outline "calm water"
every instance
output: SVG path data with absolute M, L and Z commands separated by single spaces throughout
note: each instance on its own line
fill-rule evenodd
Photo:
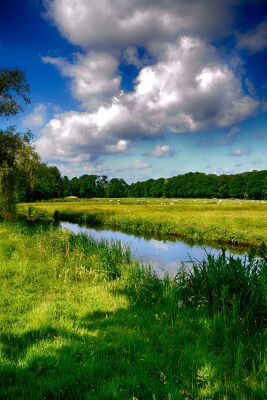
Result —
M 103 239 L 113 241 L 119 240 L 123 244 L 127 245 L 131 249 L 132 257 L 137 260 L 139 260 L 144 264 L 148 264 L 153 268 L 157 275 L 162 276 L 167 272 L 172 275 L 175 275 L 181 263 L 188 263 L 189 267 L 192 262 L 191 260 L 203 261 L 206 257 L 206 253 L 210 253 L 216 256 L 220 254 L 222 250 L 210 246 L 190 245 L 178 240 L 174 241 L 168 240 L 149 239 L 142 237 L 138 237 L 133 234 L 128 234 L 118 231 L 81 226 L 79 224 L 66 222 L 61 222 L 60 226 L 74 233 L 84 233 L 97 240 Z

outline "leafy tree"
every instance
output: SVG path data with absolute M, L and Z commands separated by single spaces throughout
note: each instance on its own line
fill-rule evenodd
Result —
M 127 193 L 127 189 L 128 185 L 127 184 L 123 179 L 113 178 L 112 178 L 108 184 L 107 186 L 106 193 L 107 197 L 114 198 L 116 198 L 125 197 Z
M 57 198 L 62 196 L 63 187 L 62 178 L 58 168 L 53 166 L 49 166 L 44 163 L 39 162 L 35 166 L 34 174 L 35 178 L 35 183 L 33 189 L 29 192 L 27 200 L 35 201 L 36 200 Z
M 80 186 L 79 193 L 80 197 L 87 198 L 97 197 L 96 196 L 96 189 L 97 175 L 84 175 L 79 178 L 79 182 Z
M 71 194 L 70 182 L 69 178 L 66 176 L 64 176 L 62 180 L 62 193 L 63 197 L 66 197 L 71 195 L 72 193 Z
M 32 145 L 30 131 L 22 134 L 16 132 L 14 127 L 8 127 L 5 131 L 1 130 L 0 135 L 0 210 L 3 215 L 8 218 L 12 218 L 15 212 L 15 204 L 20 192 L 28 187 L 32 187 L 34 183 L 33 172 L 34 166 L 38 161 L 39 158 Z
M 18 101 L 17 97 L 22 98 L 25 103 L 29 105 L 30 100 L 26 93 L 29 92 L 29 85 L 26 83 L 24 73 L 18 69 L 8 70 L 10 69 L 0 69 L 0 116 L 8 116 L 17 114 L 22 108 Z
M 15 204 L 17 196 L 17 190 L 19 185 L 24 187 L 28 184 L 32 185 L 32 179 L 33 163 L 37 161 L 38 157 L 34 150 L 31 140 L 31 136 L 30 132 L 22 133 L 17 133 L 14 127 L 9 127 L 5 130 L 0 130 L 0 211 L 5 217 L 12 218 L 15 212 Z M 22 108 L 17 99 L 22 98 L 26 104 L 30 102 L 26 93 L 29 92 L 29 87 L 25 80 L 24 73 L 17 69 L 12 70 L 4 69 L 0 69 L 0 116 L 8 116 L 17 114 Z
M 163 178 L 161 178 L 154 181 L 153 182 L 150 188 L 149 195 L 153 197 L 162 197 L 165 193 L 165 179 Z
M 132 198 L 139 197 L 143 197 L 143 187 L 144 183 L 142 182 L 135 182 L 137 183 L 132 183 L 128 188 L 128 197 L 134 197 Z
M 233 175 L 228 177 L 229 195 L 232 198 L 244 198 L 245 196 L 246 181 L 246 177 L 245 174 L 236 174 L 238 175 Z
M 75 177 L 70 180 L 70 195 L 74 196 L 78 196 L 79 198 L 80 194 L 80 183 L 79 178 Z
M 253 199 L 260 199 L 264 198 L 264 191 L 266 175 L 266 171 L 258 171 L 254 170 L 254 171 L 247 173 L 247 192 L 248 198 Z
M 265 173 L 264 182 L 263 191 L 262 195 L 263 193 L 263 199 L 267 199 L 267 173 Z
M 96 196 L 99 197 L 106 197 L 106 189 L 108 184 L 108 180 L 106 175 L 101 175 L 103 176 L 98 176 L 96 182 Z

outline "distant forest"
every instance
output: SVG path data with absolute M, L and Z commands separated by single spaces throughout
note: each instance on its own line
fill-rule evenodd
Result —
M 33 175 L 35 176 L 34 183 L 31 187 L 25 187 L 17 193 L 18 201 L 34 201 L 73 196 L 81 198 L 106 197 L 110 198 L 131 197 L 200 198 L 228 198 L 251 199 L 267 199 L 267 170 L 247 172 L 231 175 L 220 175 L 192 172 L 168 178 L 150 179 L 145 181 L 128 184 L 122 179 L 114 178 L 109 180 L 107 176 L 89 175 L 84 175 L 70 179 L 66 176 L 62 177 L 57 167 L 52 167 L 39 162 Z

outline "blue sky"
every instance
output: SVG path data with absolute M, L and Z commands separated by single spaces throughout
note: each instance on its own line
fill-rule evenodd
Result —
M 18 67 L 24 71 L 31 88 L 31 105 L 24 108 L 24 112 L 14 118 L 1 121 L 1 127 L 15 123 L 20 130 L 30 128 L 34 134 L 38 151 L 44 161 L 59 167 L 62 173 L 70 176 L 94 173 L 125 178 L 128 182 L 150 178 L 166 177 L 191 171 L 202 171 L 208 173 L 233 173 L 256 169 L 267 169 L 267 2 L 262 0 L 191 0 L 112 0 L 74 0 L 2 0 L 0 6 L 0 49 L 1 67 L 11 68 Z

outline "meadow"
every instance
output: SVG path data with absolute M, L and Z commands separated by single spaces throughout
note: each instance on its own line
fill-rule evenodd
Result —
M 246 246 L 254 245 L 259 247 L 262 242 L 267 242 L 267 201 L 239 200 L 197 199 L 128 199 L 84 199 L 44 202 L 21 204 L 19 208 L 19 215 L 30 220 L 59 219 L 68 221 L 102 225 L 120 229 L 131 232 L 162 234 L 173 236 L 203 243 L 211 243 Z
M 130 253 L 118 243 L 96 242 L 83 235 L 74 235 L 49 224 L 45 225 L 1 222 L 0 227 L 0 265 L 1 285 L 0 308 L 0 399 L 46 399 L 183 400 L 236 400 L 244 399 L 255 400 L 266 399 L 266 313 L 266 249 L 262 252 L 263 259 L 257 261 L 251 257 L 246 263 L 223 255 L 217 259 L 210 257 L 203 263 L 197 263 L 192 271 L 181 269 L 175 278 L 158 279 L 148 270 L 132 261 Z M 54 205 L 39 204 L 48 208 L 52 214 Z M 84 208 L 84 203 L 76 205 Z

